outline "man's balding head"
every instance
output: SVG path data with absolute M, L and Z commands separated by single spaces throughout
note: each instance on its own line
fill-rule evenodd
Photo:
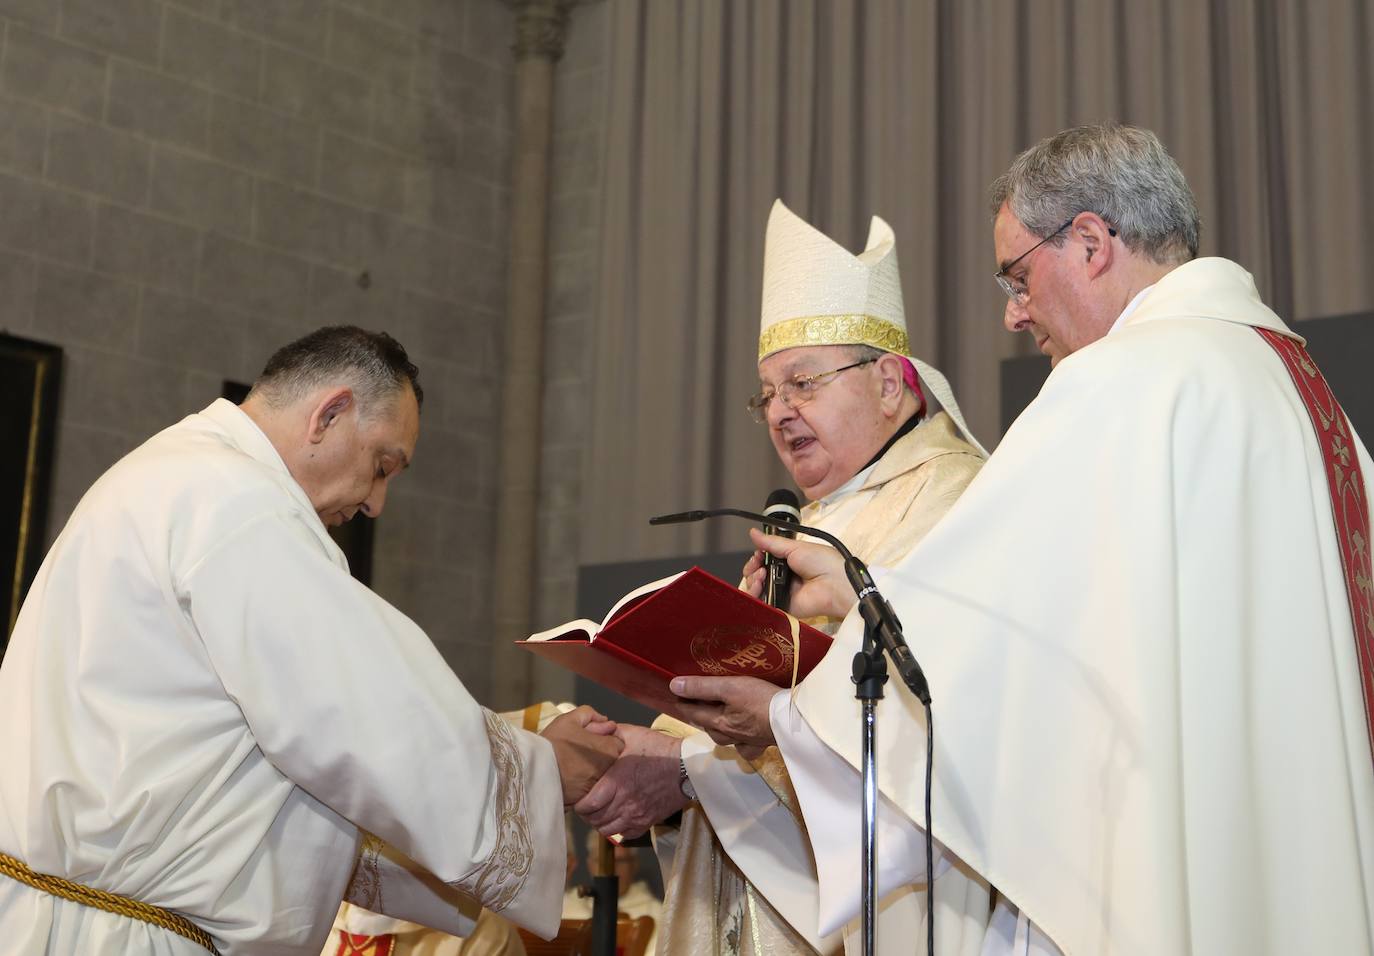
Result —
M 325 525 L 339 525 L 360 513 L 373 518 L 382 512 L 389 482 L 410 464 L 418 438 L 420 405 L 423 398 L 417 370 L 402 346 L 388 334 L 341 326 L 322 328 L 274 352 L 242 407 L 267 436 Z

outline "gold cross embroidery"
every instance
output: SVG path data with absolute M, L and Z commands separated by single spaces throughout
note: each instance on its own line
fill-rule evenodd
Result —
M 1332 446 L 1332 454 L 1339 459 L 1343 465 L 1349 466 L 1350 456 L 1350 450 L 1339 435 L 1333 437 Z

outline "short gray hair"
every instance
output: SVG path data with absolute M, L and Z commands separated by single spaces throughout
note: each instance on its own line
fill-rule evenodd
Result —
M 862 362 L 871 362 L 876 361 L 884 356 L 891 353 L 873 346 L 862 344 L 850 345 L 850 361 L 855 363 Z
M 260 395 L 273 407 L 288 405 L 317 388 L 332 384 L 346 384 L 353 390 L 361 414 L 368 416 L 387 405 L 408 384 L 420 406 L 423 402 L 423 392 L 418 380 L 418 369 L 409 359 L 404 347 L 386 332 L 374 332 L 351 326 L 333 326 L 321 328 L 281 348 L 274 353 L 253 385 L 250 395 Z
M 1079 126 L 1053 135 L 1022 152 L 990 188 L 990 203 L 994 218 L 1005 203 L 1027 231 L 1045 238 L 1082 211 L 1094 212 L 1115 229 L 1127 248 L 1162 264 L 1178 264 L 1198 256 L 1200 224 L 1195 198 L 1180 169 L 1154 133 L 1141 128 L 1117 124 Z

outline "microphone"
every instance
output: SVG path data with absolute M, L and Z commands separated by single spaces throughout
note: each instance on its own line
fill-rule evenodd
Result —
M 786 612 L 790 598 L 791 570 L 785 561 L 765 551 L 763 555 L 763 563 L 766 573 L 763 601 Z M 795 524 L 800 524 L 799 500 L 790 489 L 782 488 L 774 491 L 768 496 L 764 510 L 766 516 Z M 761 528 L 765 534 L 795 538 L 796 532 L 788 525 L 765 522 Z
M 831 543 L 843 556 L 846 575 L 857 596 L 861 616 L 874 633 L 912 694 L 928 707 L 931 701 L 927 679 L 904 639 L 899 618 L 878 591 L 866 567 L 836 536 L 820 529 L 802 525 L 776 513 L 772 516 L 731 508 L 682 512 L 651 517 L 648 523 L 655 525 L 693 522 L 715 517 L 728 516 L 745 518 L 762 524 L 787 525 L 793 533 L 801 532 Z

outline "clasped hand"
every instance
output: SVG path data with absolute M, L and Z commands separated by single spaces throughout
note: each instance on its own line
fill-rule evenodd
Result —
M 561 781 L 564 807 L 569 807 L 584 797 L 593 786 L 614 763 L 624 748 L 623 741 L 616 736 L 617 724 L 585 704 L 554 719 L 540 734 L 553 746 Z
M 681 738 L 647 728 L 622 724 L 615 731 L 625 746 L 619 758 L 573 809 L 602 834 L 636 837 L 689 804 L 681 786 Z M 706 730 L 717 743 L 738 745 L 743 756 L 752 757 L 773 742 L 768 713 L 769 703 L 779 688 L 767 682 L 747 677 L 679 677 L 671 682 L 673 692 L 684 698 L 679 708 L 691 721 Z
M 625 744 L 619 758 L 573 809 L 605 836 L 635 837 L 685 807 L 689 802 L 682 790 L 680 777 L 681 739 L 649 728 L 622 724 L 616 734 Z

